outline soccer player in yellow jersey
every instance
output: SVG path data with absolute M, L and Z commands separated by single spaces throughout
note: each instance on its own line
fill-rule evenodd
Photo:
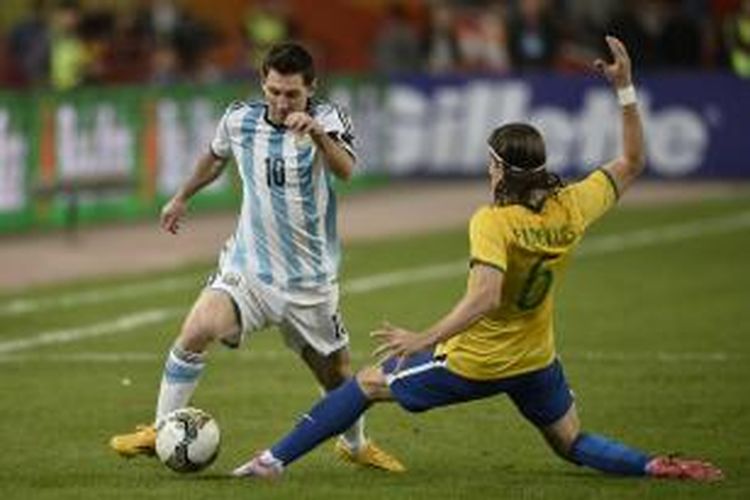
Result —
M 555 452 L 566 460 L 612 474 L 702 480 L 721 480 L 723 472 L 708 462 L 647 454 L 606 437 L 581 431 L 573 398 L 554 348 L 553 307 L 557 279 L 588 226 L 606 212 L 644 169 L 643 132 L 630 72 L 630 60 L 624 45 L 614 37 L 606 37 L 614 62 L 596 61 L 595 65 L 615 87 L 622 110 L 623 154 L 579 182 L 564 186 L 558 177 L 547 170 L 544 141 L 535 128 L 525 124 L 507 124 L 496 129 L 489 138 L 489 175 L 495 203 L 477 210 L 470 222 L 470 269 L 466 293 L 448 314 L 426 331 L 419 333 L 388 325 L 373 334 L 381 343 L 374 354 L 387 357 L 384 363 L 361 370 L 356 377 L 329 394 L 308 412 L 288 435 L 235 470 L 233 475 L 266 478 L 281 476 L 283 469 L 321 442 L 345 429 L 375 402 L 394 400 L 407 410 L 415 412 L 506 393 L 526 418 L 537 427 Z

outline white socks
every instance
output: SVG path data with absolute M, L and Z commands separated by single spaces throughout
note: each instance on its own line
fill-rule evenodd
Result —
M 172 411 L 187 406 L 197 386 L 199 378 L 205 365 L 203 354 L 186 351 L 176 345 L 170 350 L 166 361 L 161 382 L 156 412 L 155 423 Z

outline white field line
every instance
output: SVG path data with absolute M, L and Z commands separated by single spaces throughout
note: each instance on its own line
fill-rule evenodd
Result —
M 744 211 L 733 215 L 706 219 L 590 238 L 584 242 L 578 255 L 599 255 L 690 239 L 706 235 L 726 233 L 750 227 L 750 211 Z M 140 297 L 145 295 L 163 293 L 199 287 L 199 279 L 182 277 L 162 279 L 153 281 L 71 293 L 55 297 L 38 299 L 31 298 L 15 299 L 0 303 L 0 316 L 12 316 L 51 309 L 76 307 Z M 403 269 L 350 280 L 344 283 L 342 288 L 345 294 L 358 294 L 405 284 L 447 278 L 459 275 L 467 270 L 467 259 L 416 268 Z
M 750 211 L 743 211 L 730 216 L 719 217 L 683 223 L 650 228 L 624 233 L 602 236 L 590 239 L 582 245 L 581 250 L 577 255 L 595 255 L 611 253 L 636 248 L 640 248 L 680 241 L 706 236 L 732 232 L 750 227 Z
M 113 286 L 113 287 L 93 289 L 81 292 L 76 292 L 48 298 L 37 299 L 31 298 L 11 300 L 0 304 L 0 316 L 11 316 L 51 309 L 62 309 L 141 297 L 152 294 L 166 293 L 198 286 L 199 280 L 192 278 L 181 277 L 161 279 L 148 282 Z
M 599 255 L 684 240 L 706 235 L 729 232 L 750 226 L 750 210 L 727 217 L 716 218 L 646 229 L 620 234 L 592 238 L 579 254 L 583 256 Z M 149 310 L 123 316 L 112 321 L 82 327 L 51 331 L 36 334 L 29 337 L 0 342 L 0 354 L 4 354 L 21 351 L 45 345 L 71 342 L 83 339 L 126 332 L 143 326 L 163 322 L 185 312 L 172 308 L 162 308 Z M 344 292 L 348 294 L 359 294 L 406 284 L 455 276 L 466 271 L 466 260 L 456 262 L 402 270 L 350 280 L 343 285 Z M 74 297 L 85 296 L 88 304 L 95 303 L 92 294 L 97 292 L 93 290 L 82 294 L 73 294 L 57 300 L 66 300 L 68 305 L 76 301 Z M 181 280 L 161 280 L 150 283 L 155 288 L 160 288 L 156 284 L 166 288 L 170 287 Z M 110 290 L 103 290 L 98 292 L 102 297 L 113 293 L 121 293 L 129 287 L 117 287 Z
M 0 342 L 0 355 L 22 351 L 42 346 L 73 342 L 86 339 L 113 335 L 126 332 L 148 325 L 165 321 L 185 313 L 181 308 L 163 308 L 140 311 L 132 314 L 124 315 L 114 320 L 81 327 L 76 327 L 44 332 L 28 336 L 23 338 Z
M 572 351 L 563 356 L 565 360 L 573 360 L 586 362 L 619 363 L 647 362 L 670 363 L 702 363 L 706 364 L 717 363 L 746 362 L 747 356 L 738 353 L 714 352 L 669 352 L 663 351 L 653 352 L 597 351 Z M 160 362 L 164 355 L 151 352 L 74 352 L 72 353 L 46 354 L 0 354 L 0 364 L 8 363 L 49 362 L 91 364 L 150 363 Z M 241 361 L 282 361 L 286 359 L 294 359 L 294 354 L 285 348 L 259 351 L 247 350 L 238 351 L 230 356 Z M 352 353 L 352 358 L 356 361 L 362 362 L 372 358 L 363 353 Z

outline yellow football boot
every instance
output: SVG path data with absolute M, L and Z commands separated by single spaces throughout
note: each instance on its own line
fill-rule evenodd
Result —
M 110 447 L 121 456 L 128 458 L 134 457 L 140 455 L 152 456 L 155 454 L 156 436 L 157 435 L 156 428 L 152 425 L 138 425 L 134 433 L 113 436 L 110 441 Z
M 337 439 L 335 445 L 335 452 L 338 457 L 344 461 L 365 467 L 369 467 L 391 472 L 401 473 L 406 471 L 405 467 L 400 461 L 377 446 L 373 441 L 369 440 L 360 448 L 355 451 L 350 449 L 342 439 Z

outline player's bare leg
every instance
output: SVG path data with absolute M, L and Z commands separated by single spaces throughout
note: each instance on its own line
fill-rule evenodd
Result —
M 391 472 L 405 472 L 405 466 L 397 459 L 380 448 L 371 440 L 366 438 L 364 432 L 364 417 L 360 417 L 355 424 L 342 434 L 336 442 L 334 450 L 341 459 L 347 462 L 362 466 L 375 468 Z M 321 355 L 309 346 L 303 349 L 301 356 L 326 392 L 332 391 L 352 377 L 350 355 L 348 349 L 341 349 L 326 357 Z
M 662 455 L 651 456 L 605 437 L 580 432 L 580 423 L 575 405 L 573 404 L 566 414 L 555 423 L 540 430 L 553 450 L 560 456 L 579 465 L 585 465 L 607 473 L 670 479 L 682 479 L 700 481 L 714 481 L 723 479 L 723 473 L 719 468 L 708 462 Z
M 571 449 L 576 439 L 580 434 L 580 422 L 575 404 L 573 404 L 564 416 L 550 426 L 540 429 L 544 438 L 555 453 L 565 460 L 569 460 Z
M 206 349 L 217 339 L 237 337 L 240 327 L 231 298 L 224 292 L 207 289 L 202 292 L 184 322 L 180 333 L 168 355 L 160 387 L 154 424 L 137 426 L 135 432 L 114 436 L 110 441 L 111 448 L 122 456 L 154 455 L 156 436 L 155 422 L 171 411 L 187 406 L 196 388 L 203 369 Z

